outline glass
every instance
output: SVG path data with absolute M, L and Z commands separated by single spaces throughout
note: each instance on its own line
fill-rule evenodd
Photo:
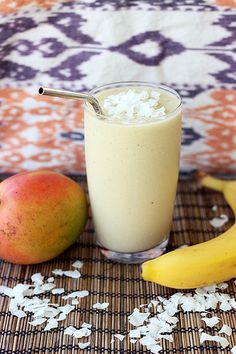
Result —
M 128 124 L 118 120 L 109 120 L 107 116 L 97 114 L 88 102 L 85 106 L 84 126 L 85 130 L 85 148 L 86 166 L 89 196 L 95 232 L 95 236 L 103 254 L 108 258 L 115 261 L 126 263 L 140 263 L 160 255 L 164 252 L 168 243 L 171 225 L 178 178 L 181 137 L 181 99 L 177 92 L 168 87 L 151 83 L 133 81 L 113 83 L 93 89 L 90 93 L 100 101 L 106 96 L 130 89 L 156 91 L 160 93 L 160 104 L 165 106 L 167 113 L 164 119 L 138 123 L 133 122 Z

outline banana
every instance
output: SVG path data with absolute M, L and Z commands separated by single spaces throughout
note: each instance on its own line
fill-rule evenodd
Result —
M 142 264 L 142 276 L 144 280 L 151 281 L 167 287 L 178 289 L 188 289 L 207 286 L 216 283 L 226 281 L 236 276 L 236 221 L 228 230 L 215 238 L 199 244 L 185 248 L 175 250 L 165 254 L 155 259 L 146 262 Z M 227 202 L 232 209 L 236 218 L 236 181 L 226 181 L 201 173 L 199 179 L 200 185 L 214 190 L 222 192 Z

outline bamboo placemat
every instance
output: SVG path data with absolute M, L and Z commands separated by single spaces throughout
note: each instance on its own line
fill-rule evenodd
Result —
M 150 353 L 144 347 L 137 344 L 132 344 L 126 339 L 122 342 L 116 341 L 111 345 L 112 335 L 116 333 L 127 334 L 130 329 L 127 316 L 132 313 L 133 309 L 141 304 L 150 302 L 156 295 L 169 296 L 178 291 L 143 281 L 140 276 L 140 265 L 126 265 L 109 262 L 101 255 L 93 239 L 93 227 L 91 217 L 87 224 L 86 231 L 74 245 L 58 258 L 44 264 L 29 266 L 14 265 L 1 261 L 0 284 L 12 287 L 21 282 L 30 283 L 30 278 L 33 273 L 39 272 L 46 276 L 52 276 L 51 271 L 56 268 L 71 269 L 72 262 L 79 259 L 85 263 L 81 271 L 82 275 L 81 279 L 75 279 L 60 277 L 56 279 L 57 286 L 72 291 L 79 289 L 88 289 L 91 295 L 82 299 L 80 305 L 68 315 L 65 321 L 60 322 L 59 328 L 44 333 L 42 326 L 33 327 L 28 324 L 29 318 L 18 319 L 12 316 L 8 310 L 9 297 L 0 297 L 0 353 L 4 354 L 55 353 L 125 353 Z M 233 214 L 225 202 L 223 196 L 216 192 L 196 189 L 194 182 L 188 181 L 179 182 L 170 243 L 170 250 L 182 244 L 192 244 L 204 241 L 215 236 L 228 228 L 233 222 Z M 179 322 L 173 332 L 174 343 L 163 341 L 163 350 L 160 354 L 185 353 L 230 353 L 230 349 L 236 344 L 235 314 L 233 310 L 225 312 L 216 309 L 213 314 L 219 317 L 233 329 L 232 337 L 227 337 L 231 345 L 224 350 L 212 342 L 200 346 L 199 337 L 199 328 L 204 326 L 198 313 L 186 313 L 182 312 L 178 313 Z M 83 350 L 78 348 L 78 339 L 63 334 L 65 328 L 71 324 L 78 328 L 83 322 L 92 323 L 91 346 Z M 216 215 L 212 210 L 213 205 L 218 205 L 218 215 L 223 213 L 229 215 L 230 221 L 220 229 L 213 229 L 208 221 Z M 109 302 L 110 306 L 104 311 L 93 310 L 91 305 L 97 302 Z M 230 280 L 226 293 L 236 298 L 236 285 Z M 85 178 L 76 178 L 86 188 Z M 215 331 L 208 328 L 207 332 L 213 335 Z M 55 295 L 48 294 L 55 301 Z

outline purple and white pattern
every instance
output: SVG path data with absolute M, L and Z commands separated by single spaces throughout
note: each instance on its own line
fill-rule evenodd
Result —
M 2 95 L 2 121 L 0 126 L 1 138 L 1 161 L 0 170 L 4 172 L 14 172 L 44 166 L 44 158 L 35 163 L 33 153 L 25 155 L 25 146 L 41 146 L 43 155 L 47 149 L 49 165 L 51 155 L 51 166 L 64 172 L 84 173 L 84 162 L 81 156 L 74 165 L 57 163 L 53 157 L 53 144 L 49 147 L 38 142 L 41 126 L 34 123 L 35 135 L 24 134 L 24 139 L 8 128 L 12 121 L 5 113 L 12 103 L 20 113 L 14 119 L 19 121 L 23 129 L 29 129 L 29 109 L 32 105 L 37 108 L 37 90 L 40 85 L 82 91 L 88 91 L 96 86 L 116 81 L 129 80 L 139 80 L 165 84 L 177 90 L 183 98 L 185 110 L 183 125 L 183 135 L 181 169 L 185 172 L 199 167 L 209 171 L 236 172 L 236 142 L 232 134 L 236 134 L 236 119 L 231 119 L 234 109 L 236 93 L 235 36 L 236 15 L 234 9 L 228 5 L 230 0 L 201 1 L 187 0 L 177 0 L 119 1 L 111 0 L 79 1 L 68 1 L 62 2 L 55 0 L 46 8 L 29 1 L 24 6 L 24 2 L 14 11 L 0 7 L 0 11 L 5 12 L 0 21 L 0 91 Z M 57 147 L 67 140 L 72 144 L 80 137 L 81 143 L 81 115 L 72 114 L 68 117 L 58 116 L 55 120 L 55 127 L 51 139 Z M 19 90 L 30 97 L 16 103 L 5 98 L 6 89 Z M 74 160 L 83 153 L 81 147 L 71 145 Z M 49 112 L 55 112 L 54 102 L 45 100 L 45 106 Z M 63 101 L 64 110 L 73 109 L 73 103 Z M 10 155 L 21 154 L 21 158 L 11 163 Z M 58 127 L 56 121 L 67 119 L 65 122 Z M 223 121 L 217 116 L 222 113 Z M 78 119 L 78 131 L 76 127 L 76 119 Z M 231 128 L 226 133 L 225 127 Z M 43 104 L 40 100 L 38 107 Z M 52 120 L 49 114 L 48 121 Z M 233 100 L 227 98 L 231 96 Z

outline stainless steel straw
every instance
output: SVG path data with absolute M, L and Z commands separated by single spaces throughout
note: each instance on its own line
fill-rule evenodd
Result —
M 92 105 L 96 113 L 101 114 L 102 114 L 102 111 L 98 101 L 95 97 L 89 94 L 85 93 L 80 93 L 71 91 L 56 89 L 41 87 L 39 89 L 39 94 L 44 95 L 58 97 L 69 99 L 74 99 L 78 100 L 87 101 Z

